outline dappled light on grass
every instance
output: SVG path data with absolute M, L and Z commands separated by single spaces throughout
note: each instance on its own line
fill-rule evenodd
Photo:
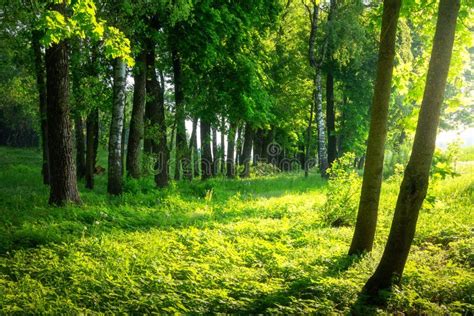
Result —
M 396 179 L 384 183 L 380 222 L 374 253 L 358 258 L 346 256 L 353 230 L 352 226 L 333 227 L 324 220 L 332 208 L 326 204 L 327 185 L 315 175 L 305 179 L 299 174 L 258 179 L 182 183 L 163 191 L 153 190 L 153 180 L 143 179 L 139 191 L 111 199 L 101 193 L 82 190 L 83 205 L 52 209 L 45 202 L 48 191 L 36 183 L 38 168 L 34 166 L 37 153 L 29 151 L 12 151 L 2 148 L 0 178 L 10 180 L 17 188 L 15 192 L 6 180 L 0 183 L 1 210 L 0 305 L 1 313 L 131 313 L 311 313 L 348 313 L 356 302 L 358 293 L 378 262 L 388 231 L 399 183 Z M 436 199 L 422 210 L 418 231 L 407 266 L 402 290 L 397 288 L 389 298 L 386 309 L 390 312 L 403 311 L 410 313 L 445 314 L 472 310 L 473 275 L 472 269 L 472 193 L 473 184 L 472 173 L 434 183 L 430 192 Z M 105 191 L 105 181 L 98 176 L 97 192 Z M 17 170 L 23 170 L 20 178 L 16 178 Z M 369 307 L 357 306 L 366 313 Z

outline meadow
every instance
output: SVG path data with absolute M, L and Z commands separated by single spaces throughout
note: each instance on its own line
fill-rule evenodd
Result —
M 371 307 L 363 305 L 358 294 L 379 261 L 390 227 L 401 175 L 392 176 L 384 182 L 375 247 L 373 253 L 360 257 L 349 257 L 347 253 L 352 235 L 360 184 L 359 176 L 329 184 L 315 173 L 305 179 L 301 173 L 281 174 L 242 180 L 213 179 L 208 181 L 176 182 L 165 190 L 156 191 L 152 177 L 126 182 L 124 195 L 110 198 L 106 192 L 106 175 L 98 176 L 96 190 L 89 191 L 80 183 L 82 204 L 56 208 L 48 205 L 48 187 L 42 185 L 40 176 L 41 154 L 38 150 L 2 148 L 0 150 L 0 314 L 116 314 L 173 313 L 196 314 L 208 313 L 267 314 L 347 314 L 351 312 L 365 314 L 449 314 L 472 315 L 474 311 L 474 169 L 472 163 L 458 162 L 459 176 L 433 180 L 419 219 L 417 231 L 405 271 L 402 285 L 387 293 L 386 306 Z

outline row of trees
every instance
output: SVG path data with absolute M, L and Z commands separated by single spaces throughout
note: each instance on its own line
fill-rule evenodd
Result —
M 374 293 L 390 284 L 394 275 L 401 276 L 415 230 L 417 215 L 427 190 L 429 169 L 447 81 L 451 101 L 457 104 L 461 84 L 466 42 L 471 35 L 468 27 L 457 32 L 458 49 L 454 51 L 452 76 L 448 76 L 459 2 L 442 0 L 436 16 L 436 7 L 417 0 L 402 5 L 400 0 L 385 0 L 383 4 L 368 1 L 260 0 L 245 3 L 213 0 L 143 1 L 104 1 L 76 0 L 31 2 L 20 4 L 5 2 L 1 11 L 4 16 L 20 16 L 22 21 L 5 19 L 2 23 L 9 42 L 19 41 L 32 51 L 8 60 L 7 65 L 31 65 L 36 82 L 21 85 L 35 88 L 40 102 L 35 103 L 43 149 L 43 180 L 51 186 L 50 204 L 80 203 L 77 180 L 84 178 L 86 187 L 93 190 L 99 143 L 108 145 L 108 194 L 122 194 L 124 177 L 138 178 L 148 174 L 147 164 L 152 160 L 155 183 L 158 188 L 166 187 L 171 177 L 177 180 L 199 176 L 204 180 L 219 174 L 234 177 L 240 164 L 240 177 L 249 177 L 251 161 L 265 160 L 288 172 L 293 165 L 281 163 L 286 157 L 298 161 L 307 177 L 314 157 L 322 177 L 337 157 L 350 150 L 358 155 L 354 165 L 365 166 L 363 184 L 355 233 L 349 254 L 371 251 L 376 228 L 377 213 L 386 149 L 396 151 L 414 139 L 413 148 L 402 185 L 389 240 L 381 264 L 366 286 L 367 293 Z M 468 6 L 460 14 L 470 20 Z M 19 84 L 12 80 L 4 80 L 12 87 Z M 189 134 L 185 122 L 193 123 Z M 428 51 L 433 44 L 430 62 Z M 422 100 L 418 119 L 417 107 Z M 437 25 L 431 20 L 438 15 Z

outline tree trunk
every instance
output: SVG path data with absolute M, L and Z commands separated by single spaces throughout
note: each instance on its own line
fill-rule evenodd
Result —
M 213 160 L 212 162 L 211 139 L 211 128 L 209 123 L 202 119 L 201 118 L 200 130 L 202 155 L 201 160 L 201 172 L 202 180 L 206 180 L 212 176 L 212 168 Z
M 328 160 L 327 156 L 326 143 L 326 135 L 324 118 L 322 104 L 322 93 L 321 76 L 319 71 L 318 71 L 315 78 L 315 101 L 316 115 L 318 134 L 318 154 L 319 170 L 322 177 L 327 177 Z
M 81 203 L 77 185 L 77 181 L 73 155 L 73 148 L 69 104 L 68 55 L 67 43 L 63 40 L 57 44 L 54 44 L 46 50 L 47 98 L 47 114 L 48 122 L 53 124 L 48 124 L 48 144 L 50 168 L 50 192 L 49 203 L 56 205 L 63 205 L 68 202 Z M 63 13 L 65 12 L 65 6 L 60 4 L 51 6 L 53 9 Z
M 134 84 L 133 105 L 131 117 L 126 162 L 126 169 L 129 176 L 133 178 L 139 178 L 141 174 L 140 162 L 139 162 L 141 143 L 144 136 L 144 116 L 145 108 L 146 86 L 146 52 L 142 51 L 138 56 L 136 60 L 134 79 Z
M 146 92 L 147 96 L 146 101 L 146 109 L 148 113 L 147 135 L 150 139 L 150 149 L 156 159 L 155 170 L 155 182 L 157 187 L 162 188 L 168 186 L 168 168 L 169 152 L 167 144 L 167 133 L 165 115 L 164 95 L 165 91 L 164 82 L 164 76 L 162 72 L 159 73 L 160 77 L 160 82 L 158 81 L 155 66 L 155 50 L 153 45 L 149 45 L 147 55 L 147 71 Z
M 78 179 L 83 179 L 86 173 L 85 148 L 84 124 L 83 119 L 80 113 L 76 113 L 75 118 L 75 128 L 76 150 L 76 171 Z
M 197 118 L 193 118 L 192 123 L 192 131 L 190 139 L 190 144 L 189 151 L 192 155 L 193 169 L 193 177 L 199 177 L 200 173 L 199 168 L 199 154 L 197 146 L 197 128 L 198 120 Z
M 109 141 L 108 170 L 108 193 L 112 195 L 118 195 L 122 193 L 122 155 L 121 151 L 122 145 L 123 117 L 124 117 L 125 99 L 126 69 L 125 62 L 119 58 L 114 61 L 114 76 L 113 99 L 113 104 L 111 121 Z
M 221 129 L 220 142 L 221 140 L 220 149 L 220 172 L 223 176 L 225 172 L 225 119 L 226 118 L 222 117 L 221 122 Z
M 241 161 L 242 147 L 242 133 L 243 125 L 239 125 L 237 130 L 236 149 L 236 159 L 235 163 L 236 165 L 240 165 Z
M 86 172 L 85 176 L 86 184 L 86 188 L 90 189 L 94 189 L 94 177 L 98 146 L 99 132 L 99 112 L 97 108 L 92 110 L 89 114 L 87 118 L 86 127 L 86 165 Z
M 41 32 L 35 30 L 32 33 L 32 46 L 35 59 L 35 64 L 36 80 L 39 98 L 39 111 L 41 131 L 42 149 L 42 169 L 43 183 L 47 185 L 50 183 L 49 174 L 48 154 L 48 134 L 47 111 L 47 98 L 45 76 L 44 60 L 40 42 L 42 36 Z
M 305 157 L 304 168 L 305 177 L 308 177 L 309 173 L 310 163 L 311 159 L 310 159 L 312 144 L 312 127 L 314 111 L 314 102 L 312 102 L 310 108 L 310 115 L 307 128 L 306 135 Z
M 250 175 L 250 168 L 251 154 L 253 141 L 254 133 L 253 129 L 249 123 L 247 123 L 245 127 L 244 141 L 241 164 L 245 167 L 244 168 L 242 172 L 241 171 L 240 177 L 244 178 L 248 178 Z
M 388 111 L 391 89 L 392 74 L 395 54 L 395 45 L 397 25 L 401 3 L 401 0 L 384 0 L 382 23 L 377 70 L 371 113 L 371 119 L 362 188 L 355 231 L 350 248 L 349 254 L 356 254 L 372 250 L 376 227 L 379 201 L 382 181 L 382 177 L 384 154 L 384 147 L 387 130 L 387 123 Z
M 216 128 L 212 128 L 212 153 L 213 159 L 212 172 L 212 176 L 216 176 L 218 174 L 219 162 L 218 148 L 217 141 L 217 132 Z
M 373 296 L 377 294 L 379 290 L 389 288 L 392 282 L 399 283 L 401 278 L 408 255 L 415 233 L 419 212 L 427 192 L 429 180 L 429 173 L 435 148 L 437 129 L 439 124 L 441 107 L 443 100 L 452 52 L 457 18 L 460 5 L 460 0 L 441 0 L 439 5 L 438 18 L 426 83 L 414 141 L 412 151 L 400 189 L 390 233 L 381 261 L 374 274 L 365 285 L 364 289 L 368 294 Z
M 328 71 L 326 79 L 326 98 L 327 102 L 326 113 L 326 119 L 328 138 L 328 164 L 330 167 L 335 160 L 336 160 L 337 156 L 337 141 L 335 127 L 335 119 L 334 96 L 334 79 L 333 75 L 331 71 Z
M 175 100 L 176 148 L 176 165 L 175 180 L 180 180 L 180 172 L 182 171 L 184 179 L 192 179 L 192 173 L 190 169 L 191 165 L 189 161 L 190 160 L 189 155 L 187 141 L 185 122 L 184 94 L 183 89 L 182 68 L 180 54 L 176 49 L 172 49 L 173 72 L 174 76 Z
M 235 165 L 234 160 L 235 154 L 234 149 L 235 151 L 235 139 L 236 125 L 235 123 L 231 123 L 229 128 L 228 139 L 227 157 L 226 162 L 226 174 L 227 178 L 234 178 L 235 176 Z

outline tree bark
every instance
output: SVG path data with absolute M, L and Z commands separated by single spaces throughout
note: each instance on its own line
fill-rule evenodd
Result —
M 192 125 L 192 131 L 190 139 L 190 143 L 189 150 L 192 155 L 193 169 L 193 176 L 198 178 L 200 174 L 199 169 L 199 155 L 197 145 L 197 128 L 198 120 L 197 118 L 193 118 Z
M 206 180 L 212 176 L 212 166 L 213 162 L 212 160 L 211 141 L 211 127 L 209 123 L 202 119 L 201 118 L 200 130 L 202 155 L 201 160 L 201 174 L 202 180 Z
M 212 154 L 213 158 L 212 171 L 212 176 L 215 177 L 218 173 L 219 163 L 217 139 L 217 132 L 216 128 L 212 128 Z
M 328 71 L 326 79 L 326 98 L 327 102 L 326 113 L 326 119 L 328 138 L 328 164 L 330 167 L 335 160 L 336 160 L 337 156 L 337 140 L 335 128 L 335 119 L 334 96 L 334 79 L 333 75 L 331 71 Z
M 86 144 L 85 146 L 84 126 L 84 122 L 82 117 L 80 113 L 76 113 L 75 118 L 75 128 L 76 150 L 76 171 L 78 179 L 84 179 L 86 172 L 86 163 L 85 151 Z
M 54 44 L 46 50 L 47 99 L 48 137 L 48 144 L 50 168 L 50 192 L 49 203 L 55 205 L 63 205 L 68 202 L 81 203 L 77 185 L 77 181 L 73 155 L 73 147 L 69 105 L 68 54 L 67 42 L 62 41 L 57 44 Z M 53 9 L 63 13 L 65 12 L 65 6 L 61 4 L 51 6 Z
M 99 135 L 99 110 L 95 107 L 89 114 L 87 118 L 86 125 L 86 172 L 85 176 L 86 184 L 86 188 L 90 189 L 94 189 L 94 177 L 96 162 L 98 145 Z
M 126 162 L 126 170 L 128 175 L 133 178 L 139 178 L 141 174 L 140 161 L 140 153 L 141 145 L 144 135 L 144 118 L 145 108 L 146 86 L 146 51 L 141 51 L 136 60 L 134 79 L 133 107 L 130 122 L 130 126 Z
M 305 177 L 308 177 L 309 173 L 310 163 L 310 159 L 312 144 L 312 127 L 314 111 L 314 102 L 312 102 L 310 108 L 310 115 L 306 132 L 306 139 L 304 169 Z
M 220 172 L 223 176 L 225 172 L 225 119 L 226 118 L 222 117 L 221 122 L 221 127 L 220 142 L 221 140 L 220 149 Z
M 235 153 L 235 139 L 236 125 L 235 123 L 231 123 L 229 128 L 228 139 L 227 157 L 226 162 L 226 174 L 227 178 L 234 178 L 235 176 L 235 165 L 234 161 Z
M 356 254 L 372 250 L 376 227 L 379 201 L 382 181 L 382 176 L 384 156 L 384 148 L 387 130 L 387 122 L 393 69 L 395 53 L 395 45 L 397 25 L 401 4 L 401 0 L 384 0 L 382 23 L 377 70 L 371 113 L 371 119 L 362 188 L 355 231 L 350 248 L 349 254 Z
M 48 160 L 49 160 L 48 145 L 48 133 L 47 110 L 47 97 L 45 77 L 46 77 L 44 65 L 44 59 L 41 47 L 40 40 L 43 34 L 39 31 L 35 30 L 32 33 L 32 46 L 35 59 L 35 67 L 37 88 L 39 97 L 39 111 L 41 131 L 42 157 L 42 169 L 43 183 L 47 185 L 50 183 L 50 176 Z
M 175 180 L 179 180 L 182 171 L 184 179 L 192 179 L 192 173 L 190 169 L 191 166 L 189 161 L 190 159 L 188 149 L 186 131 L 185 123 L 184 92 L 183 87 L 182 68 L 180 54 L 174 47 L 172 50 L 173 71 L 174 77 L 175 99 L 176 141 L 176 165 Z
M 379 290 L 389 288 L 393 281 L 399 284 L 416 230 L 416 225 L 420 209 L 427 193 L 429 181 L 429 173 L 435 148 L 437 130 L 439 124 L 441 107 L 443 102 L 453 45 L 457 20 L 460 4 L 460 0 L 440 0 L 437 23 L 427 78 L 412 151 L 400 189 L 390 233 L 382 258 L 373 276 L 369 279 L 364 288 L 365 292 L 373 296 L 377 294 Z
M 122 140 L 123 122 L 125 103 L 126 66 L 124 62 L 120 57 L 114 61 L 114 76 L 113 99 L 113 104 L 109 140 L 108 169 L 108 193 L 112 195 L 120 195 L 123 189 L 122 186 Z
M 248 178 L 250 175 L 250 168 L 251 154 L 253 142 L 254 135 L 254 131 L 250 124 L 248 122 L 245 127 L 244 142 L 242 154 L 242 158 L 241 163 L 244 167 L 244 168 L 240 175 L 241 178 Z

